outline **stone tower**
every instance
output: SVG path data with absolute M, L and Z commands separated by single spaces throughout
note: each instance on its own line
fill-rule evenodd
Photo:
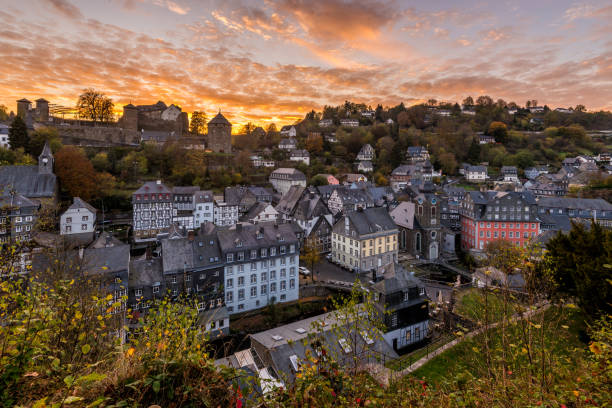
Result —
M 43 98 L 40 98 L 36 100 L 36 106 L 37 120 L 43 122 L 48 122 L 49 118 L 49 102 Z
M 231 153 L 231 124 L 220 112 L 215 117 L 208 122 L 208 148 L 214 152 Z
M 38 158 L 38 174 L 53 174 L 53 170 L 54 158 L 51 150 L 47 140 L 42 151 Z
M 17 101 L 17 113 L 21 118 L 25 120 L 27 115 L 31 108 L 31 102 L 24 98 Z
M 124 105 L 123 109 L 122 124 L 123 128 L 127 130 L 134 130 L 138 131 L 138 111 L 137 107 L 131 104 Z

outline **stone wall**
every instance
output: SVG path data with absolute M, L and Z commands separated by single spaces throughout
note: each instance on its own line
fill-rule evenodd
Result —
M 123 146 L 138 145 L 140 142 L 140 133 L 135 130 L 129 130 L 118 127 L 110 126 L 56 126 L 63 144 L 77 145 L 82 146 L 96 146 L 100 147 L 117 146 Z

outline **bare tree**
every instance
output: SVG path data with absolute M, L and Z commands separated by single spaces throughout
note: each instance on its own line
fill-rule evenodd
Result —
M 111 121 L 113 117 L 114 105 L 113 101 L 103 93 L 92 88 L 88 88 L 83 91 L 78 100 L 77 105 L 80 117 L 89 119 L 95 122 L 100 122 Z

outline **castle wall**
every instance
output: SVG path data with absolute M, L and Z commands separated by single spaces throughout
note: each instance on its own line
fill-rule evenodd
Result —
M 63 144 L 67 144 L 85 146 L 97 146 L 101 147 L 110 146 L 123 146 L 136 145 L 140 143 L 140 133 L 135 130 L 124 129 L 119 127 L 109 127 L 73 126 L 67 127 L 59 126 L 57 129 Z

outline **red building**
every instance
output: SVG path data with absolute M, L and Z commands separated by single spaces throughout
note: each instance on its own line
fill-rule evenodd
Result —
M 462 249 L 484 249 L 488 243 L 501 239 L 509 241 L 521 246 L 526 246 L 530 240 L 540 234 L 540 220 L 537 214 L 537 206 L 533 195 L 529 192 L 503 192 L 489 191 L 487 192 L 470 192 L 466 194 L 460 209 L 462 234 L 461 235 Z

